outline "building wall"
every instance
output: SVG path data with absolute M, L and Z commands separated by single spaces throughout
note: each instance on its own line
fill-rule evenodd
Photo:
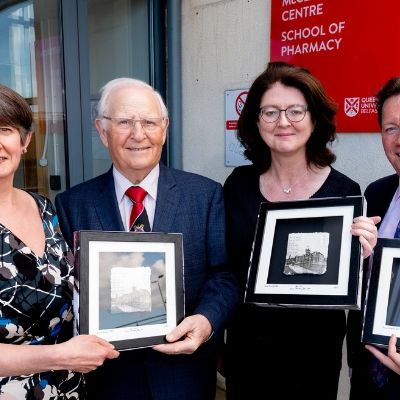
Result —
M 269 57 L 270 0 L 186 0 L 181 2 L 182 12 L 182 30 L 183 134 L 183 169 L 199 173 L 223 183 L 233 167 L 225 167 L 224 95 L 225 90 L 248 88 L 256 77 L 266 67 Z M 339 135 L 333 147 L 338 159 L 333 166 L 360 183 L 363 190 L 370 181 L 393 172 L 383 153 L 379 133 L 358 134 L 345 133 Z M 381 77 L 383 82 L 389 77 Z
M 223 183 L 233 167 L 225 167 L 224 136 L 224 91 L 249 87 L 254 79 L 266 67 L 269 57 L 270 0 L 186 0 L 181 2 L 182 8 L 182 31 L 183 137 L 183 166 L 185 170 L 202 174 Z M 363 191 L 369 182 L 393 172 L 383 152 L 379 133 L 354 134 L 345 133 L 339 135 L 333 147 L 337 157 L 334 167 L 359 182 Z M 346 350 L 344 346 L 343 362 L 338 399 L 348 399 L 349 386 L 348 371 L 346 364 Z M 381 77 L 383 82 L 389 77 Z

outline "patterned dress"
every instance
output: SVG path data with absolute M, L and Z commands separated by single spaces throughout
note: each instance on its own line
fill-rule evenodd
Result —
M 45 235 L 45 249 L 43 257 L 38 257 L 17 237 L 0 223 L 1 242 L 0 246 L 0 343 L 19 345 L 50 345 L 68 340 L 72 334 L 72 296 L 74 280 L 73 275 L 73 257 L 59 231 L 58 222 L 54 207 L 49 200 L 36 194 L 30 193 L 37 203 L 42 218 Z M 78 399 L 84 397 L 84 380 L 82 374 L 69 371 L 50 371 L 23 376 L 0 377 L 0 399 L 27 399 L 31 400 Z

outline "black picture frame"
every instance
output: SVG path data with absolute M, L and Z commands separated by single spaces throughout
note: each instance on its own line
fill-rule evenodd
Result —
M 76 332 L 80 334 L 94 334 L 112 343 L 119 350 L 124 350 L 147 347 L 165 342 L 165 335 L 178 325 L 184 316 L 184 292 L 182 235 L 178 234 L 94 231 L 80 231 L 74 233 L 74 245 L 77 268 L 77 294 L 75 304 Z
M 365 305 L 363 323 L 362 338 L 362 342 L 386 347 L 392 334 L 400 338 L 400 239 L 395 239 L 379 238 L 376 245 L 371 266 Z
M 263 202 L 260 206 L 245 294 L 245 302 L 270 307 L 280 306 L 314 308 L 360 309 L 361 299 L 362 267 L 362 253 L 359 238 L 352 235 L 350 229 L 354 218 L 365 214 L 365 202 L 363 196 L 350 196 L 352 197 L 312 199 L 296 201 L 272 202 Z

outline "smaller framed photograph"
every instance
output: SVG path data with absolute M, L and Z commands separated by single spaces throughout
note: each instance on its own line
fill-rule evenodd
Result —
M 77 300 L 74 305 L 76 318 L 77 334 L 94 334 L 114 344 L 118 351 L 152 346 L 164 342 L 165 335 L 178 325 L 184 316 L 184 295 L 182 234 L 174 234 L 94 231 L 80 231 L 74 233 L 74 244 L 77 269 Z
M 296 201 L 262 203 L 260 207 L 249 270 L 245 298 L 245 302 L 266 306 L 276 306 L 351 309 L 359 309 L 361 301 L 362 265 L 362 254 L 359 239 L 351 234 L 351 225 L 354 218 L 365 214 L 363 196 L 315 199 Z
M 387 346 L 391 335 L 393 334 L 400 338 L 400 239 L 384 239 L 379 239 L 375 248 L 371 269 L 364 313 L 362 340 L 363 342 L 385 347 Z

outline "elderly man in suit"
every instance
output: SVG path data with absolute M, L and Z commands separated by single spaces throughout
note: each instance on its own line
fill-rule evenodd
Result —
M 165 167 L 160 161 L 162 149 L 166 139 L 168 124 L 167 110 L 160 95 L 150 86 L 141 81 L 127 78 L 119 78 L 109 82 L 103 87 L 96 122 L 96 126 L 103 144 L 107 147 L 112 161 L 112 168 L 105 174 L 78 185 L 57 196 L 56 203 L 62 231 L 68 243 L 72 246 L 74 230 L 100 230 L 109 231 L 150 230 L 154 232 L 183 233 L 186 318 L 166 338 L 168 343 L 155 346 L 151 349 L 142 349 L 123 352 L 115 362 L 106 363 L 93 374 L 87 375 L 89 399 L 181 400 L 185 399 L 214 400 L 216 379 L 216 342 L 239 300 L 236 283 L 226 264 L 223 192 L 220 184 L 201 176 Z M 138 186 L 144 195 L 143 208 L 140 222 L 130 220 L 131 210 L 136 200 L 131 200 L 127 193 L 127 189 Z
M 388 80 L 377 95 L 377 105 L 378 121 L 381 128 L 381 135 L 383 147 L 387 158 L 393 167 L 396 173 L 378 180 L 370 184 L 365 191 L 368 208 L 368 215 L 377 215 L 382 217 L 382 221 L 378 227 L 378 237 L 389 238 L 400 238 L 400 188 L 399 184 L 400 168 L 400 77 Z M 387 355 L 372 346 L 365 346 L 371 353 L 367 352 L 360 343 L 361 313 L 351 312 L 349 318 L 348 348 L 349 352 L 349 364 L 352 368 L 351 391 L 350 400 L 385 400 L 400 399 L 400 357 L 396 350 L 396 337 L 390 340 L 389 350 Z

